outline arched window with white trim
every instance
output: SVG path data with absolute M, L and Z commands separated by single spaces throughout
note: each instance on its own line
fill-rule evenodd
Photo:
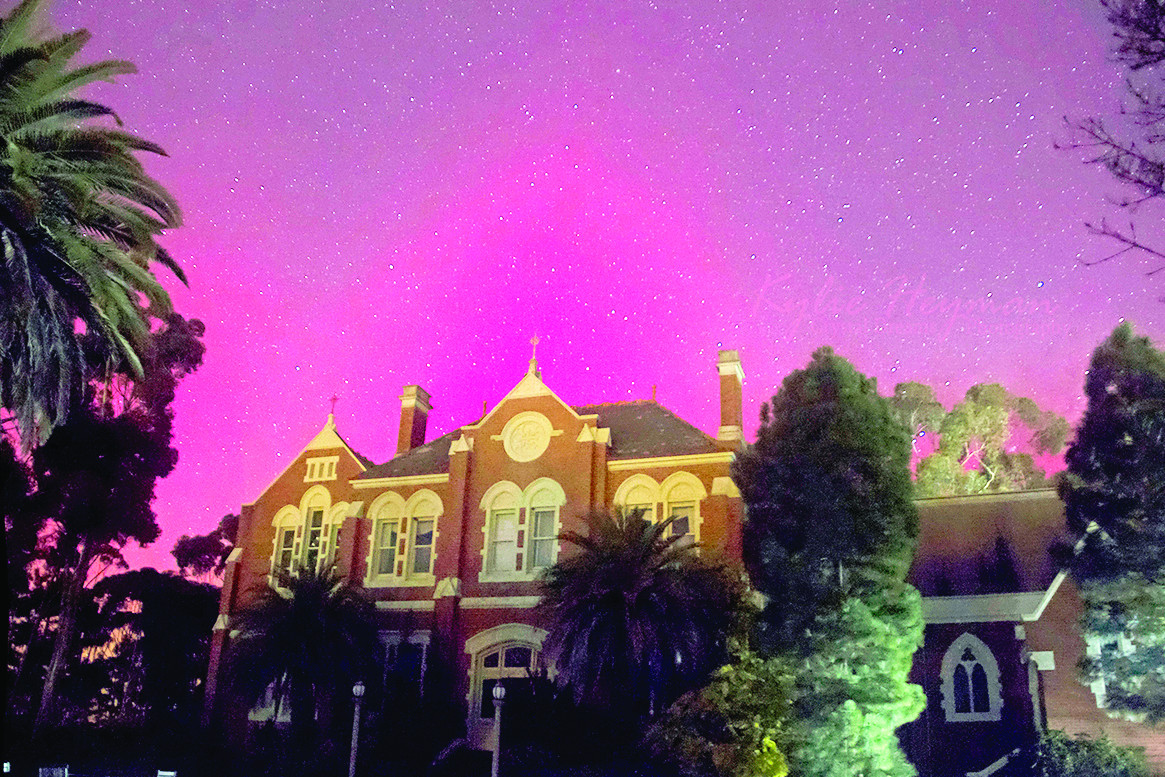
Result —
M 685 542 L 690 544 L 699 541 L 702 522 L 700 508 L 701 503 L 707 496 L 707 491 L 700 480 L 688 472 L 676 472 L 666 478 L 660 486 L 664 516 L 673 519 L 670 529 L 670 536 L 680 537 Z
M 270 568 L 272 575 L 303 570 L 318 572 L 329 568 L 334 561 L 341 527 L 349 507 L 347 502 L 333 504 L 330 493 L 323 486 L 313 486 L 304 493 L 298 508 L 288 505 L 279 510 L 272 522 L 274 534 Z
M 971 634 L 965 632 L 953 642 L 944 655 L 941 666 L 941 681 L 942 705 L 948 722 L 973 722 L 996 721 L 1001 720 L 1002 704 L 1000 673 L 996 659 L 990 649 L 983 641 Z
M 566 502 L 565 492 L 559 483 L 549 478 L 543 477 L 530 484 L 523 494 L 525 516 L 522 548 L 523 566 L 527 573 L 534 574 L 554 564 L 557 560 L 560 513 Z
M 523 494 L 517 485 L 509 481 L 501 481 L 490 487 L 483 496 L 480 505 L 486 517 L 483 525 L 482 574 L 481 579 L 507 579 L 515 575 L 521 570 L 519 544 L 519 515 L 522 508 Z
M 553 564 L 557 560 L 560 514 L 566 502 L 565 492 L 560 484 L 550 478 L 543 477 L 536 480 L 523 490 L 511 481 L 500 481 L 489 488 L 481 499 L 480 508 L 484 512 L 481 574 L 478 579 L 484 582 L 493 582 L 531 579 L 541 570 Z
M 404 568 L 406 556 L 406 545 L 405 536 L 402 532 L 406 506 L 404 500 L 396 492 L 386 492 L 375 499 L 369 509 L 372 529 L 365 581 L 366 585 L 384 585 L 404 576 Z
M 407 526 L 401 530 L 407 532 L 408 544 L 404 574 L 406 579 L 424 583 L 431 582 L 436 556 L 436 543 L 439 517 L 443 514 L 443 503 L 436 493 L 427 489 L 422 489 L 410 497 L 405 506 Z
M 643 510 L 643 518 L 650 522 L 655 522 L 657 514 L 657 504 L 660 500 L 660 486 L 651 476 L 640 474 L 633 475 L 622 482 L 616 491 L 614 499 L 614 503 L 617 509 L 628 515 L 635 510 Z

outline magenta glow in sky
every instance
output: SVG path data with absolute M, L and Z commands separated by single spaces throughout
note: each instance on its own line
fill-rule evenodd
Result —
M 831 344 L 889 392 L 902 379 L 934 383 L 948 406 L 975 382 L 997 381 L 1075 419 L 1082 409 L 1083 372 L 1092 349 L 1126 316 L 1160 344 L 1163 284 L 1143 276 L 1150 265 L 1137 257 L 1084 269 L 1113 247 L 1085 233 L 1085 219 L 1122 218 L 1103 198 L 1120 192 L 1105 174 L 1053 145 L 1068 140 L 1062 117 L 1116 112 L 1121 98 L 1121 71 L 1107 61 L 1108 29 L 1093 2 L 796 2 L 388 3 L 347 0 L 58 2 L 52 12 L 58 27 L 93 31 L 88 57 L 131 58 L 142 72 L 94 91 L 133 128 L 171 153 L 149 167 L 183 203 L 187 224 L 165 240 L 192 280 L 189 290 L 171 284 L 179 311 L 206 322 L 207 362 L 182 385 L 176 406 L 179 467 L 158 489 L 163 539 L 134 560 L 165 565 L 178 534 L 205 531 L 260 493 L 323 424 L 335 393 L 338 429 L 355 448 L 380 463 L 394 452 L 401 386 L 418 382 L 434 395 L 429 438 L 475 419 L 521 378 L 536 333 L 543 377 L 568 403 L 650 397 L 714 434 L 718 421 L 714 358 L 719 347 L 740 349 L 745 371 L 746 432 L 754 432 L 758 405 L 820 345 Z M 1155 232 L 1163 215 L 1150 204 L 1139 213 L 1143 237 Z

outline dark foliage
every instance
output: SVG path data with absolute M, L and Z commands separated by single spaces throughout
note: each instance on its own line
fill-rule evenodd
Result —
M 336 705 L 351 705 L 351 688 L 357 679 L 375 687 L 380 676 L 381 649 L 374 625 L 372 606 L 360 590 L 344 582 L 331 571 L 300 570 L 292 574 L 282 573 L 274 586 L 261 590 L 237 621 L 238 634 L 233 640 L 228 655 L 228 689 L 247 705 L 255 705 L 270 689 L 276 706 L 289 704 L 292 744 L 300 757 L 319 743 L 315 722 L 318 715 L 325 720 Z
M 1136 572 L 1149 582 L 1165 583 L 1165 355 L 1155 349 L 1147 338 L 1134 336 L 1131 326 L 1125 322 L 1094 353 L 1084 386 L 1089 405 L 1067 456 L 1068 471 L 1061 488 L 1070 529 L 1084 540 L 1084 546 L 1076 555 L 1072 570 L 1081 581 L 1105 581 Z
M 787 376 L 779 393 L 764 407 L 756 444 L 737 458 L 732 472 L 749 510 L 744 529 L 744 557 L 753 586 L 766 595 L 769 601 L 758 622 L 762 653 L 794 646 L 822 609 L 836 609 L 845 597 L 878 593 L 888 586 L 900 588 L 912 559 L 919 524 L 910 486 L 910 433 L 895 417 L 887 401 L 877 394 L 875 382 L 857 373 L 846 361 L 824 347 L 816 352 L 809 367 Z
M 550 626 L 549 650 L 556 655 L 560 682 L 569 687 L 576 701 L 598 707 L 637 730 L 639 721 L 664 710 L 677 696 L 699 684 L 727 658 L 726 638 L 741 596 L 740 578 L 724 566 L 702 559 L 695 547 L 669 535 L 670 520 L 651 525 L 638 510 L 628 515 L 592 514 L 587 518 L 588 534 L 569 532 L 561 537 L 578 548 L 543 573 L 541 612 Z
M 176 542 L 171 552 L 182 574 L 197 577 L 205 577 L 211 574 L 221 577 L 224 572 L 228 556 L 234 547 L 240 516 L 236 514 L 226 514 L 215 529 L 205 535 L 182 535 Z
M 1061 486 L 1069 526 L 1078 541 L 1068 559 L 1085 603 L 1084 629 L 1086 637 L 1100 647 L 1099 654 L 1087 658 L 1081 667 L 1087 680 L 1103 679 L 1106 687 L 1106 709 L 1110 714 L 1155 722 L 1165 721 L 1165 679 L 1159 670 L 1165 663 L 1165 355 L 1124 323 L 1094 352 L 1085 386 L 1089 405 L 1067 457 L 1068 468 Z

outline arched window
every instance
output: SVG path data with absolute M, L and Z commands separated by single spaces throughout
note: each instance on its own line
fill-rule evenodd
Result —
M 509 481 L 502 481 L 490 487 L 483 496 L 480 507 L 485 513 L 485 521 L 483 525 L 484 539 L 482 554 L 482 579 L 507 579 L 519 573 L 521 560 L 519 548 L 519 515 L 522 505 L 522 493 L 516 484 Z
M 372 525 L 372 530 L 365 585 L 384 585 L 404 576 L 404 566 L 406 555 L 406 542 L 401 530 L 406 508 L 404 500 L 394 492 L 388 492 L 377 497 L 368 510 Z
M 660 488 L 663 497 L 664 515 L 673 519 L 670 529 L 671 536 L 681 537 L 686 542 L 691 543 L 699 540 L 701 519 L 700 512 L 701 501 L 707 496 L 707 491 L 699 479 L 687 472 L 676 472 L 665 479 Z
M 530 579 L 540 570 L 554 563 L 557 557 L 560 512 L 566 501 L 564 489 L 551 478 L 539 478 L 522 491 L 511 481 L 501 481 L 490 487 L 483 496 L 480 506 L 485 515 L 483 526 L 482 569 L 479 580 L 489 582 Z
M 328 490 L 321 486 L 312 486 L 303 496 L 299 508 L 289 505 L 278 511 L 271 524 L 275 528 L 271 561 L 271 575 L 294 572 L 301 569 L 316 572 L 329 568 L 333 563 L 343 521 L 349 505 L 343 502 L 333 505 Z
M 985 643 L 969 633 L 964 633 L 953 642 L 944 655 L 941 667 L 942 705 L 948 722 L 970 722 L 997 721 L 1001 719 L 1002 701 L 998 665 L 992 653 Z
M 636 473 L 622 482 L 616 491 L 614 502 L 615 506 L 626 514 L 638 509 L 643 510 L 643 518 L 650 522 L 655 522 L 657 513 L 657 504 L 660 500 L 660 486 L 651 476 Z
M 529 485 L 523 495 L 525 511 L 524 563 L 525 571 L 529 573 L 535 573 L 554 564 L 557 559 L 560 512 L 566 501 L 565 493 L 560 484 L 549 478 L 540 478 Z
M 426 488 L 411 496 L 405 507 L 407 526 L 401 530 L 407 532 L 408 542 L 407 555 L 404 572 L 405 577 L 420 582 L 429 582 L 433 575 L 433 567 L 436 555 L 436 543 L 438 519 L 443 512 L 443 506 L 439 496 Z
M 368 513 L 371 520 L 371 533 L 368 538 L 369 551 L 366 561 L 365 586 L 378 587 L 431 585 L 435 583 L 433 575 L 439 520 L 443 512 L 443 502 L 436 493 L 428 489 L 420 489 L 406 501 L 398 494 L 392 491 L 381 494 L 371 503 Z

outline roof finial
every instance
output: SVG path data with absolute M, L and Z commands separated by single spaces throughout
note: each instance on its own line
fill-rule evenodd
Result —
M 339 398 L 335 393 L 330 399 L 331 407 L 329 414 L 328 420 L 334 423 L 334 415 L 336 403 L 338 402 Z
M 529 363 L 528 373 L 540 378 L 540 373 L 537 366 L 536 357 L 536 350 L 537 346 L 540 342 L 540 338 L 535 334 L 529 341 L 532 346 L 532 354 Z

